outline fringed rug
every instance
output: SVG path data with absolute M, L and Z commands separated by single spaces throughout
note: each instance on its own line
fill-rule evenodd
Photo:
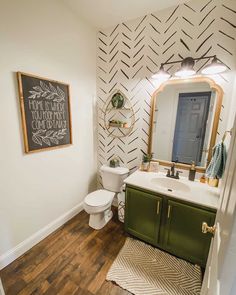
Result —
M 107 280 L 113 281 L 123 288 L 136 295 L 195 295 L 200 294 L 201 284 L 201 270 L 199 266 L 191 264 L 181 259 L 175 257 L 158 249 L 137 240 L 127 238 L 125 243 L 112 265 L 107 275 Z

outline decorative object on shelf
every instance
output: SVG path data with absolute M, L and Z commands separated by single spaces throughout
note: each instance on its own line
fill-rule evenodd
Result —
M 177 64 L 181 63 L 181 67 L 175 72 L 175 76 L 180 77 L 188 77 L 192 76 L 196 74 L 196 72 L 194 69 L 195 61 L 197 61 L 207 59 L 212 59 L 211 63 L 207 65 L 202 68 L 201 73 L 205 75 L 209 75 L 218 74 L 226 71 L 227 67 L 215 56 L 217 55 L 213 55 L 211 56 L 204 56 L 197 58 L 188 57 L 181 60 L 172 61 L 166 62 L 161 64 L 159 71 L 152 76 L 152 78 L 157 79 L 168 80 L 171 76 L 172 75 L 165 70 L 164 71 L 164 66 L 166 65 Z
M 18 80 L 20 104 L 24 138 L 25 152 L 27 153 L 57 148 L 72 144 L 71 118 L 70 103 L 69 85 L 64 83 L 20 72 L 18 72 L 17 75 Z
M 117 120 L 112 120 L 110 121 L 109 122 L 109 127 L 126 128 L 128 128 L 128 123 Z
M 116 92 L 112 97 L 111 99 L 111 103 L 113 107 L 118 109 L 123 107 L 124 103 L 124 98 L 122 94 L 120 92 Z
M 129 99 L 120 91 L 116 90 L 108 99 L 104 107 L 103 114 L 104 112 L 104 126 L 109 136 L 119 138 L 127 136 L 132 131 L 135 121 L 135 116 L 133 108 L 131 103 Z
M 152 159 L 153 154 L 148 154 L 144 153 L 142 157 L 142 161 L 141 168 L 142 171 L 148 171 L 150 166 L 150 163 Z
M 110 167 L 115 168 L 120 166 L 120 162 L 118 158 L 119 157 L 114 157 L 114 158 L 110 160 Z

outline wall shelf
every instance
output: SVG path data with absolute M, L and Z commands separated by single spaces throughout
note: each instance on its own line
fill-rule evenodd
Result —
M 117 108 L 113 107 L 108 109 L 106 110 L 108 111 L 112 111 L 113 110 L 120 111 L 118 110 L 123 111 L 130 111 L 131 109 L 132 108 L 127 108 L 121 107 L 123 108 Z
M 129 129 L 130 127 L 131 126 L 125 127 L 120 124 L 114 125 L 109 124 L 108 127 L 109 128 L 116 128 Z
M 135 121 L 135 116 L 133 108 L 131 103 L 129 99 L 120 91 L 116 90 L 108 98 L 103 111 L 104 115 L 104 125 L 107 132 L 108 136 L 118 138 L 124 137 L 128 136 L 131 131 L 132 131 Z M 123 96 L 124 100 L 124 104 L 121 108 L 117 108 L 113 107 L 111 100 L 112 96 L 117 93 L 119 93 Z M 113 121 L 117 121 L 117 123 L 115 122 L 110 122 Z M 125 124 L 126 126 L 123 125 Z

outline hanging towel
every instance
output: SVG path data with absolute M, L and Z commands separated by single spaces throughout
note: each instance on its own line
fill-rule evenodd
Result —
M 206 170 L 206 177 L 211 178 L 222 178 L 224 172 L 227 154 L 226 151 L 226 147 L 222 140 L 221 142 L 215 145 L 213 149 L 213 153 L 212 158 L 209 165 Z

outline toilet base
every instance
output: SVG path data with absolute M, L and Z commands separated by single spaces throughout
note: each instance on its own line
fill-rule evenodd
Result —
M 113 215 L 113 211 L 112 213 L 111 208 L 108 209 L 103 212 L 101 212 L 94 214 L 90 214 L 89 222 L 89 226 L 93 228 L 94 229 L 98 230 L 102 228 L 109 222 Z

